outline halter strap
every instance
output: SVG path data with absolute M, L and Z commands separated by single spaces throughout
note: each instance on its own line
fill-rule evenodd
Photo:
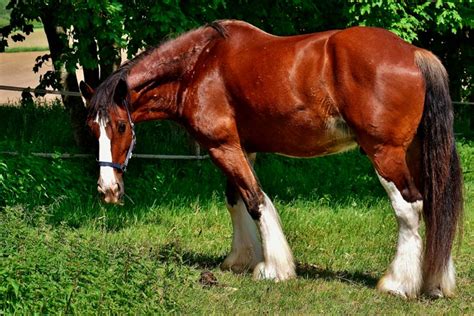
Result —
M 125 160 L 123 164 L 111 162 L 103 161 L 97 161 L 99 166 L 102 167 L 111 167 L 120 171 L 121 172 L 125 172 L 129 161 L 132 156 L 132 153 L 134 148 L 136 144 L 136 137 L 134 128 L 134 124 L 131 118 L 131 114 L 130 114 L 128 101 L 126 98 L 123 103 L 127 113 L 128 121 L 130 125 L 132 133 L 132 141 L 128 150 L 127 153 Z
M 122 172 L 126 171 L 125 170 L 124 165 L 116 163 L 103 161 L 97 161 L 99 166 L 102 167 L 111 167 L 115 169 L 120 170 Z

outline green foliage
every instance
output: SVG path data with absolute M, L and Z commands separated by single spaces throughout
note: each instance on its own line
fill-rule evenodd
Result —
M 466 27 L 472 28 L 474 14 L 467 9 L 471 7 L 469 4 L 456 4 L 452 2 L 440 1 L 430 1 L 415 3 L 411 3 L 403 1 L 389 0 L 377 0 L 379 1 L 359 2 L 353 2 L 348 8 L 347 13 L 352 21 L 351 24 L 356 25 L 376 26 L 383 27 L 392 31 L 407 41 L 412 42 L 418 39 L 418 34 L 428 29 L 438 33 L 444 33 L 449 32 L 455 34 Z
M 27 204 L 31 201 L 40 200 L 47 204 L 51 203 L 56 199 L 66 196 L 69 198 L 78 198 L 84 195 L 78 191 L 93 193 L 93 173 L 88 174 L 84 174 L 82 166 L 76 165 L 72 165 L 59 158 L 59 156 L 48 160 L 43 160 L 32 157 L 17 157 L 14 159 L 7 159 L 0 164 L 0 205 L 22 202 Z M 74 186 L 81 189 L 77 191 L 69 191 L 70 186 Z

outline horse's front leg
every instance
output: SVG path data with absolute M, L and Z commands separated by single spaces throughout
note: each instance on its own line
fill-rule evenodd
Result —
M 288 279 L 295 276 L 295 268 L 292 253 L 281 228 L 280 220 L 275 208 L 270 200 L 261 189 L 250 164 L 244 153 L 238 146 L 227 145 L 223 145 L 219 147 L 210 149 L 210 155 L 214 162 L 221 168 L 228 178 L 229 182 L 234 185 L 243 201 L 246 209 L 255 223 L 260 233 L 262 245 L 263 260 L 257 264 L 254 269 L 254 277 L 258 279 L 271 279 L 279 281 Z M 246 225 L 245 229 L 240 228 L 240 232 L 251 233 L 250 222 L 240 216 L 238 225 Z M 226 261 L 236 260 L 228 257 L 224 263 L 224 268 L 227 265 Z M 256 258 L 259 252 L 255 252 Z M 255 262 L 247 262 L 252 265 Z M 236 206 L 239 204 L 237 198 Z
M 221 265 L 221 270 L 231 270 L 236 273 L 241 273 L 254 269 L 257 264 L 263 261 L 262 246 L 258 234 L 256 225 L 249 214 L 237 188 L 232 182 L 227 181 L 226 192 L 226 204 L 231 217 L 233 229 L 232 246 L 230 253 Z M 252 166 L 255 160 L 256 154 L 251 154 L 247 156 Z
M 263 261 L 262 247 L 256 225 L 249 214 L 245 205 L 236 187 L 232 183 L 228 182 L 226 190 L 226 204 L 231 217 L 233 229 L 232 246 L 230 254 L 229 254 L 221 265 L 221 270 L 231 270 L 236 273 L 242 273 L 254 269 L 257 264 Z

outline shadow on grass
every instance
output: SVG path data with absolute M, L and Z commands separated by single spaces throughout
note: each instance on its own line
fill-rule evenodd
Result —
M 361 200 L 384 197 L 385 193 L 378 181 L 372 166 L 366 157 L 356 151 L 340 155 L 313 159 L 294 159 L 271 154 L 258 154 L 255 170 L 264 190 L 272 199 L 285 203 L 289 203 L 299 200 L 315 201 L 322 200 L 330 206 L 351 205 L 354 200 Z M 125 186 L 129 188 L 128 192 L 134 201 L 144 206 L 158 202 L 162 204 L 173 204 L 173 200 L 188 200 L 198 196 L 201 202 L 206 203 L 210 201 L 216 193 L 224 202 L 225 178 L 221 171 L 209 161 L 198 163 L 194 162 L 160 161 L 154 163 L 137 161 L 131 166 L 130 171 L 125 180 Z
M 372 288 L 376 286 L 378 279 L 369 274 L 361 272 L 338 271 L 334 271 L 322 268 L 312 264 L 304 263 L 297 263 L 296 266 L 297 278 L 304 279 L 310 279 L 332 281 L 339 281 L 345 283 Z M 171 262 L 185 265 L 202 270 L 210 270 L 219 268 L 221 263 L 225 260 L 225 256 L 218 256 L 199 253 L 181 249 L 178 243 L 171 242 L 162 247 L 158 254 L 158 260 L 163 263 Z M 251 278 L 251 270 L 247 273 Z
M 297 274 L 299 278 L 310 279 L 321 279 L 331 281 L 337 280 L 344 283 L 348 283 L 354 285 L 358 285 L 373 288 L 376 286 L 378 279 L 374 277 L 369 274 L 361 272 L 337 271 L 333 271 L 321 268 L 315 265 L 304 263 L 297 263 Z
M 214 269 L 219 267 L 221 263 L 225 258 L 224 256 L 218 256 L 201 253 L 198 253 L 182 249 L 178 242 L 171 242 L 162 246 L 158 252 L 156 257 L 160 262 L 167 263 L 171 262 L 176 263 L 182 264 L 200 269 Z

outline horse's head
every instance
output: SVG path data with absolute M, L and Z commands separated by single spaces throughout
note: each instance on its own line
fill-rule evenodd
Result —
M 98 162 L 100 169 L 100 175 L 98 181 L 98 190 L 105 202 L 117 204 L 121 202 L 121 199 L 124 193 L 124 186 L 122 177 L 132 153 L 135 142 L 134 126 L 129 111 L 129 105 L 127 99 L 127 86 L 124 80 L 120 80 L 115 87 L 112 98 L 103 98 L 108 93 L 102 93 L 101 89 L 107 90 L 100 87 L 95 91 L 82 81 L 80 85 L 82 95 L 87 101 L 90 110 L 87 124 L 99 142 L 99 149 Z

